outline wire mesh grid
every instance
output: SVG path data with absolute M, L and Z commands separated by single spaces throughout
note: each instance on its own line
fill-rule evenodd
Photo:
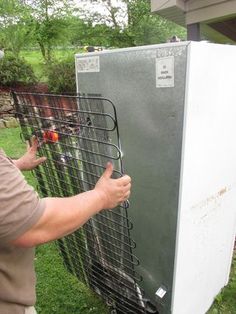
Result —
M 100 97 L 68 96 L 25 93 L 13 93 L 16 112 L 21 126 L 23 140 L 30 140 L 34 134 L 40 143 L 38 152 L 39 156 L 46 156 L 48 160 L 33 171 L 37 179 L 39 190 L 42 196 L 63 197 L 74 195 L 92 189 L 103 172 L 108 161 L 112 161 L 114 165 L 113 177 L 119 177 L 123 175 L 122 155 L 121 151 L 115 106 L 109 100 Z M 84 282 L 105 299 L 108 304 L 118 313 L 146 313 L 142 291 L 139 286 L 141 278 L 134 269 L 140 263 L 133 253 L 135 245 L 129 234 L 133 224 L 128 220 L 127 203 L 110 210 L 106 210 L 91 218 L 82 228 L 58 241 L 58 245 L 66 268 L 80 280 Z

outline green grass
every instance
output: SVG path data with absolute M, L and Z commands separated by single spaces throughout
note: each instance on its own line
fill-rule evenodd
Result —
M 6 154 L 11 157 L 11 158 L 16 159 L 23 155 L 25 153 L 26 149 L 26 144 L 22 142 L 21 138 L 20 137 L 20 129 L 18 128 L 13 128 L 9 129 L 5 128 L 6 129 L 0 129 L 0 148 L 3 148 Z M 30 172 L 23 172 L 24 175 L 29 183 L 30 184 L 34 186 L 36 185 L 36 182 L 34 177 L 32 173 Z
M 97 297 L 73 276 L 68 273 L 62 263 L 61 257 L 59 255 L 55 243 L 44 245 L 37 248 L 36 259 L 37 287 L 37 298 L 38 300 L 36 308 L 38 314 L 74 314 L 78 313 L 89 314 L 107 314 L 108 312 L 102 301 Z
M 210 310 L 209 310 L 208 314 L 235 314 L 236 312 L 236 254 L 235 254 L 232 265 L 231 272 L 230 280 L 228 284 L 216 298 L 214 303 Z
M 36 51 L 22 51 L 21 53 L 21 57 L 23 57 L 33 68 L 35 74 L 37 78 L 40 82 L 47 82 L 47 77 L 45 74 L 46 69 L 45 66 L 43 58 L 39 51 L 38 50 Z
M 45 62 L 40 51 L 41 50 L 23 50 L 20 55 L 32 66 L 35 74 L 38 80 L 38 81 L 47 83 L 46 67 Z M 74 54 L 79 52 L 79 50 L 71 49 L 62 49 L 58 50 L 54 50 L 53 53 L 53 58 L 56 60 L 63 60 L 73 56 L 76 55 Z
M 107 309 L 101 300 L 87 289 L 82 283 L 78 282 L 76 278 L 67 272 L 63 265 L 62 260 L 58 252 L 55 244 L 51 243 L 43 246 L 39 246 L 36 251 L 36 261 L 35 259 L 37 278 L 37 297 L 38 299 L 36 308 L 39 314 L 108 314 Z M 218 295 L 212 307 L 207 314 L 236 314 L 236 254 L 232 265 L 230 280 L 228 286 L 223 289 L 221 294 Z M 19 127 L 14 129 L 0 129 L 0 147 L 4 149 L 9 156 L 19 157 L 25 152 L 25 145 L 20 141 L 20 131 Z M 31 173 L 27 172 L 25 174 L 28 181 L 31 185 L 35 186 L 36 182 Z

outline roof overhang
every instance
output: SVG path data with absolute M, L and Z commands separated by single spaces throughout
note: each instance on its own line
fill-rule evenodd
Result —
M 201 28 L 201 34 L 211 40 L 218 42 L 236 43 L 236 0 L 200 0 L 196 1 L 190 0 L 151 0 L 151 6 L 152 12 L 160 15 L 182 26 L 186 26 L 192 24 L 199 23 Z

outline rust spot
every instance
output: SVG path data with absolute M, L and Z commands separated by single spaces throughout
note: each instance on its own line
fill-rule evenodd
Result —
M 230 190 L 230 187 L 225 187 L 220 190 L 214 195 L 210 196 L 204 200 L 198 203 L 191 207 L 193 209 L 206 207 L 207 206 L 214 202 L 219 202 L 221 197 L 227 192 Z
M 221 196 L 225 193 L 227 192 L 227 188 L 226 187 L 222 189 L 218 192 L 218 195 Z

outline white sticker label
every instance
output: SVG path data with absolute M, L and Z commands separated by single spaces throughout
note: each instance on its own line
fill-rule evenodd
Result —
M 156 86 L 157 88 L 170 87 L 174 87 L 174 57 L 172 56 L 169 57 L 159 58 L 156 59 Z
M 163 298 L 165 295 L 167 291 L 163 288 L 161 286 L 156 292 L 155 294 L 160 298 Z
M 100 61 L 98 56 L 93 56 L 95 57 L 90 57 L 78 58 L 77 61 L 77 71 L 80 73 L 96 72 L 100 72 Z

